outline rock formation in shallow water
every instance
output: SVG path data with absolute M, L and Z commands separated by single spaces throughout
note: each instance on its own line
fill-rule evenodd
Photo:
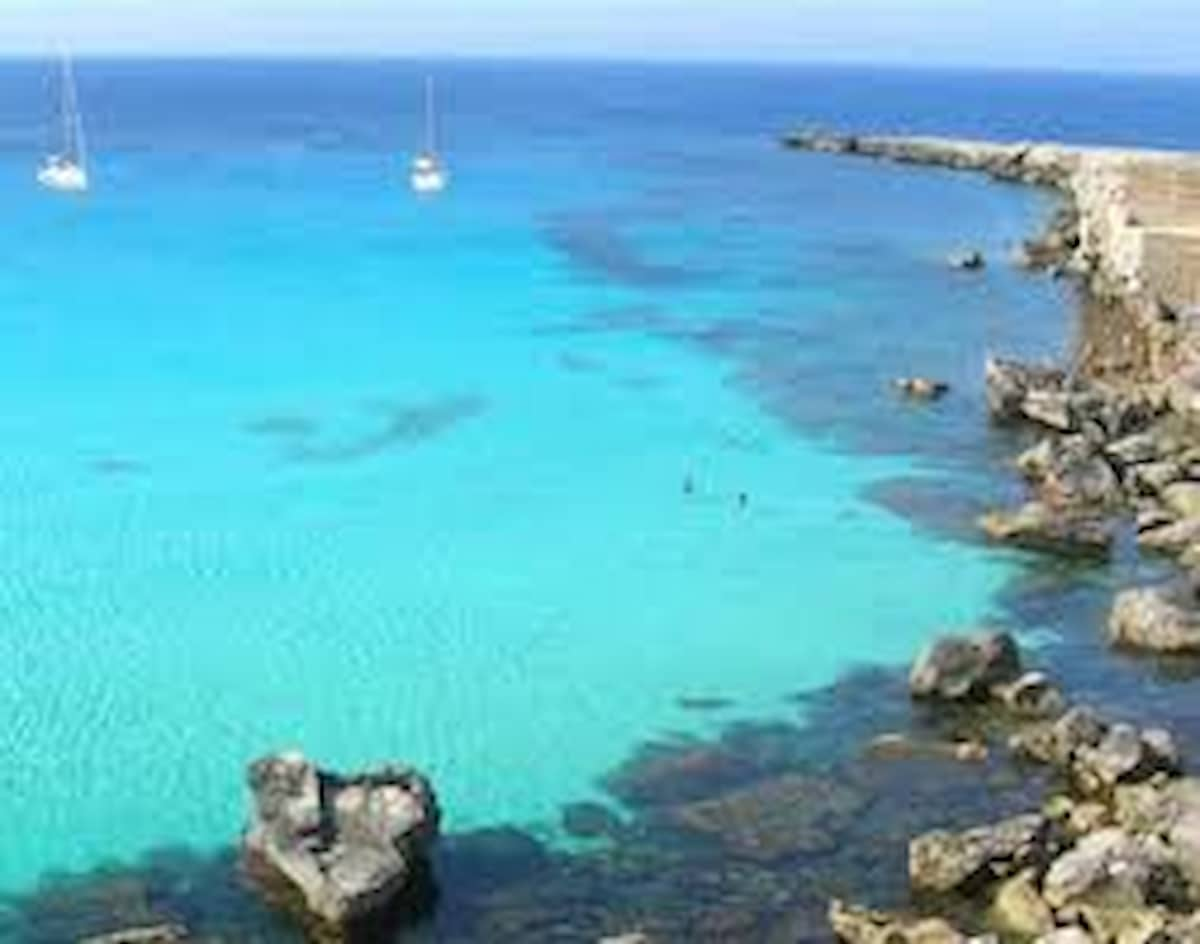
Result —
M 1197 612 L 1194 596 L 1190 591 L 1165 587 L 1124 590 L 1116 599 L 1109 621 L 1109 640 L 1116 647 L 1168 654 L 1200 654 L 1200 616 Z
M 910 690 L 914 697 L 950 700 L 987 700 L 996 686 L 1014 681 L 1020 674 L 1020 655 L 1015 641 L 1007 633 L 983 633 L 972 636 L 946 636 L 938 638 L 921 651 L 910 672 Z
M 421 880 L 429 850 L 438 833 L 440 815 L 431 785 L 422 775 L 407 767 L 392 766 L 348 778 L 320 769 L 300 754 L 290 753 L 266 757 L 249 766 L 248 781 L 253 797 L 253 812 L 242 842 L 247 869 L 270 896 L 305 917 L 335 928 L 347 927 L 391 908 Z

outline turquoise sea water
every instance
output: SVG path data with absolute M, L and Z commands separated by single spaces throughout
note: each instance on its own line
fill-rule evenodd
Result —
M 1022 87 L 959 122 L 915 76 L 883 84 L 876 74 L 455 64 L 440 68 L 453 189 L 439 201 L 415 201 L 403 187 L 421 69 L 401 64 L 93 63 L 79 67 L 95 155 L 96 192 L 81 202 L 54 200 L 30 187 L 46 99 L 43 69 L 31 63 L 0 66 L 0 538 L 0 751 L 4 794 L 20 825 L 0 846 L 0 890 L 22 890 L 50 870 L 83 870 L 166 846 L 217 847 L 235 836 L 243 818 L 242 767 L 260 753 L 294 744 L 334 766 L 406 758 L 435 778 L 452 830 L 510 821 L 550 833 L 562 803 L 594 794 L 598 779 L 648 737 L 715 724 L 678 706 L 681 696 L 723 697 L 735 704 L 721 719 L 768 716 L 857 663 L 898 663 L 935 630 L 984 620 L 1015 564 L 1003 555 L 935 540 L 863 498 L 874 482 L 935 467 L 978 478 L 993 475 L 979 401 L 979 366 L 988 347 L 1051 355 L 1068 344 L 1062 290 L 996 266 L 979 279 L 945 271 L 944 254 L 968 242 L 998 257 L 1047 210 L 1042 196 L 947 174 L 878 168 L 779 151 L 772 136 L 810 114 L 851 124 L 1007 134 L 1037 111 Z M 887 381 L 908 372 L 947 377 L 955 398 L 928 411 L 895 402 Z M 977 102 L 995 101 L 995 79 L 976 79 Z M 1064 119 L 1061 136 L 1087 136 L 1089 127 Z

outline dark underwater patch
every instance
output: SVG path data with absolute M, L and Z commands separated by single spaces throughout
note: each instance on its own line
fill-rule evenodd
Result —
M 251 420 L 245 424 L 245 430 L 252 435 L 269 438 L 287 439 L 312 436 L 318 432 L 320 427 L 319 422 L 314 418 L 300 414 L 274 414 L 264 416 Z
M 637 288 L 676 288 L 692 284 L 705 278 L 705 273 L 676 264 L 657 262 L 646 257 L 629 237 L 614 223 L 598 215 L 575 214 L 555 217 L 542 222 L 542 234 L 545 242 L 582 272 L 613 282 Z
M 314 442 L 306 440 L 292 444 L 287 453 L 288 458 L 303 463 L 340 463 L 371 457 L 395 448 L 420 444 L 445 434 L 459 425 L 483 413 L 489 404 L 477 394 L 442 398 L 416 404 L 405 404 L 380 407 L 384 415 L 380 428 L 364 435 L 339 441 Z
M 94 472 L 103 476 L 120 477 L 140 475 L 148 471 L 147 465 L 139 460 L 114 456 L 97 458 L 91 461 L 90 466 Z

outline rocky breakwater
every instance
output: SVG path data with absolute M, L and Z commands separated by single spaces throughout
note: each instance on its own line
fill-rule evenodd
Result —
M 248 781 L 253 797 L 253 812 L 241 846 L 246 870 L 270 903 L 295 915 L 316 939 L 351 940 L 373 933 L 373 928 L 422 910 L 431 892 L 426 857 L 438 833 L 440 814 L 431 786 L 421 774 L 400 765 L 348 777 L 322 770 L 300 754 L 286 753 L 260 759 L 249 767 Z
M 992 729 L 1007 732 L 1007 744 L 1016 763 L 1043 765 L 1051 771 L 1049 794 L 1039 809 L 960 831 L 938 830 L 913 837 L 909 846 L 909 879 L 914 907 L 907 913 L 885 913 L 834 902 L 829 915 L 835 935 L 849 944 L 918 941 L 951 944 L 977 938 L 1084 944 L 1125 944 L 1200 940 L 1200 780 L 1182 775 L 1180 756 L 1168 731 L 1112 722 L 1086 706 L 1071 707 L 1043 675 L 1024 671 L 1015 642 L 1004 634 L 942 638 L 918 658 L 911 675 L 912 695 L 935 710 L 962 710 L 964 706 L 999 716 Z M 1031 700 L 1013 699 L 1014 692 L 1037 693 Z
M 981 518 L 980 526 L 992 540 L 1031 550 L 1097 558 L 1108 557 L 1124 524 L 1131 524 L 1143 551 L 1176 557 L 1190 573 L 1200 569 L 1200 154 L 928 138 L 799 133 L 785 139 L 794 148 L 985 173 L 994 178 L 1052 189 L 1063 197 L 1045 235 L 1018 248 L 1020 263 L 1076 276 L 1084 289 L 1085 306 L 1078 357 L 1068 367 L 1026 364 L 994 357 L 986 365 L 988 405 L 993 421 L 1037 430 L 1041 440 L 1015 461 L 1030 487 L 1029 500 L 1017 508 L 998 510 Z M 1110 639 L 1115 646 L 1175 655 L 1200 653 L 1200 598 L 1191 579 L 1185 585 L 1134 589 L 1117 599 L 1110 622 Z
M 1200 225 L 1200 155 L 1178 152 L 1077 147 L 1053 144 L 1005 143 L 926 137 L 880 136 L 800 132 L 785 137 L 787 147 L 985 173 L 996 179 L 1054 189 L 1064 200 L 1044 235 L 1018 246 L 1015 257 L 1023 265 L 1079 275 L 1093 299 L 1106 305 L 1086 345 L 1088 365 L 1095 373 L 1169 385 L 1176 409 L 1191 414 L 1200 412 Z

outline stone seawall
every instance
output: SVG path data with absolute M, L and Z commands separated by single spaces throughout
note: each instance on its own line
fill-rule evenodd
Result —
M 1108 338 L 1091 346 L 1094 356 L 1088 367 L 1111 381 L 1121 379 L 1159 385 L 1177 411 L 1200 419 L 1200 153 L 1078 147 L 1053 144 L 1006 143 L 927 137 L 877 136 L 798 132 L 784 138 L 789 148 L 985 173 L 996 179 L 1049 188 L 1063 195 L 1066 206 L 1049 238 L 1030 244 L 1029 251 L 1043 262 L 1081 276 L 1092 299 L 1111 307 Z M 1111 327 L 1118 316 L 1122 320 L 1115 337 Z

